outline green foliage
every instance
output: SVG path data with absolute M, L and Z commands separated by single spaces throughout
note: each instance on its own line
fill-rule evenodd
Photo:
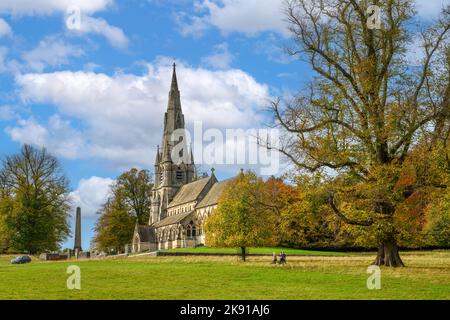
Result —
M 241 174 L 230 182 L 220 199 L 218 207 L 214 214 L 208 218 L 205 230 L 208 241 L 208 245 L 214 246 L 233 247 L 270 246 L 276 244 L 275 227 L 275 215 L 271 203 L 266 203 L 267 199 L 264 199 L 264 182 L 252 172 Z
M 35 253 L 57 250 L 61 244 L 70 234 L 68 219 L 70 215 L 70 207 L 68 181 L 62 172 L 58 161 L 44 149 L 38 150 L 26 144 L 18 154 L 6 158 L 3 163 L 3 167 L 0 172 L 0 228 L 2 232 L 0 243 L 4 248 L 13 251 Z
M 123 201 L 120 197 L 114 197 L 107 202 L 103 207 L 101 211 L 101 215 L 98 220 L 95 227 L 96 237 L 94 238 L 96 249 L 101 250 L 105 250 L 113 248 L 119 251 L 123 250 L 124 246 L 130 242 L 136 222 L 136 218 L 131 215 Z
M 119 251 L 123 251 L 124 246 L 130 243 L 136 223 L 143 225 L 148 223 L 150 212 L 150 207 L 151 191 L 153 187 L 149 173 L 145 170 L 140 171 L 136 169 L 132 169 L 122 174 L 111 187 L 111 195 L 100 211 L 101 215 L 96 224 L 95 229 L 96 234 L 92 244 L 98 249 L 103 250 L 113 248 Z
M 437 221 L 436 221 L 431 230 L 431 236 L 433 240 L 433 244 L 437 246 L 444 247 L 450 247 L 450 217 L 448 213 L 447 214 L 443 216 Z
M 427 207 L 427 212 L 428 222 L 425 228 L 428 232 L 430 237 L 430 244 L 443 247 L 450 247 L 450 190 L 446 190 L 446 193 L 440 197 L 436 197 L 432 203 Z
M 153 186 L 151 176 L 147 170 L 139 170 L 134 168 L 124 173 L 118 177 L 116 182 L 112 188 L 112 192 L 115 197 L 120 198 L 123 203 L 134 217 L 136 217 L 139 224 L 144 225 L 148 223 L 150 215 L 151 201 L 151 193 Z
M 290 186 L 284 185 L 285 192 L 283 194 L 285 201 L 280 212 L 280 229 L 282 233 L 282 243 L 292 246 L 309 247 L 321 247 L 334 246 L 333 235 L 327 224 L 327 217 L 326 213 L 327 205 L 326 196 L 323 189 L 320 185 L 320 178 L 316 177 L 312 178 L 305 176 L 300 176 L 295 179 L 296 186 Z

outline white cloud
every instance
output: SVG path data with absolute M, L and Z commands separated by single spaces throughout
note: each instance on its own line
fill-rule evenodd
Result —
M 163 118 L 167 105 L 167 96 L 170 84 L 171 68 L 169 59 L 160 59 L 154 63 L 148 65 L 148 72 L 143 75 L 126 74 L 120 73 L 110 76 L 104 74 L 84 71 L 18 75 L 16 79 L 21 98 L 28 104 L 48 104 L 56 106 L 60 119 L 41 126 L 47 131 L 39 131 L 36 123 L 23 122 L 13 128 L 9 128 L 8 132 L 14 140 L 31 143 L 30 139 L 37 139 L 37 143 L 44 143 L 54 154 L 70 158 L 98 158 L 107 160 L 109 164 L 121 169 L 133 167 L 148 167 L 153 164 L 156 145 L 161 143 Z M 259 125 L 262 121 L 261 109 L 267 105 L 266 99 L 269 94 L 267 86 L 259 83 L 249 75 L 240 70 L 224 70 L 212 71 L 201 68 L 192 68 L 180 64 L 177 70 L 182 99 L 183 110 L 189 127 L 197 120 L 203 121 L 205 128 L 247 128 Z M 81 124 L 83 129 L 62 121 L 61 117 L 71 119 Z M 38 130 L 36 134 L 30 133 Z
M 95 176 L 88 179 L 84 179 L 80 180 L 79 184 L 76 190 L 70 194 L 71 198 L 75 207 L 80 207 L 82 211 L 82 217 L 95 217 L 97 212 L 106 201 L 108 197 L 110 186 L 113 184 L 114 180 L 107 178 L 95 177 Z
M 56 12 L 66 12 L 67 8 L 75 6 L 79 8 L 85 14 L 91 14 L 105 9 L 114 4 L 114 0 L 1 0 L 0 5 L 0 13 L 4 13 L 14 15 L 41 15 L 52 14 Z
M 83 150 L 83 140 L 80 133 L 71 127 L 70 121 L 63 120 L 57 115 L 50 117 L 47 124 L 40 124 L 34 118 L 26 119 L 18 119 L 16 127 L 7 127 L 5 130 L 12 140 L 22 143 L 30 144 L 41 147 L 46 147 L 56 154 L 68 159 L 75 159 Z
M 6 36 L 11 36 L 12 34 L 12 30 L 10 26 L 4 19 L 0 18 L 0 38 Z
M 228 44 L 227 43 L 223 43 L 214 47 L 214 51 L 215 51 L 212 55 L 205 57 L 202 59 L 202 63 L 208 66 L 218 69 L 228 69 L 233 61 L 234 57 L 231 53 L 228 48 Z
M 54 67 L 58 67 L 69 63 L 69 57 L 81 57 L 85 52 L 80 48 L 66 43 L 61 39 L 53 37 L 48 37 L 42 40 L 41 40 L 38 46 L 30 51 L 23 54 L 23 59 L 31 70 L 41 72 L 48 66 Z
M 282 35 L 289 35 L 283 11 L 285 0 L 202 0 L 195 3 L 194 8 L 195 13 L 189 16 L 184 12 L 179 14 L 177 18 L 181 33 L 185 35 L 199 36 L 206 30 L 211 27 L 215 27 L 225 34 L 236 32 L 252 36 L 262 32 L 275 32 Z M 436 17 L 440 12 L 442 7 L 450 4 L 450 0 L 415 0 L 419 18 L 425 19 L 431 19 Z
M 205 30 L 209 25 L 217 28 L 226 34 L 234 32 L 239 32 L 250 36 L 267 31 L 274 31 L 283 34 L 287 33 L 285 22 L 283 20 L 283 6 L 284 0 L 204 0 L 196 5 L 196 10 L 202 12 L 190 18 L 188 22 L 182 20 L 182 16 L 180 22 L 181 32 L 185 35 L 198 34 Z
M 109 41 L 111 45 L 117 48 L 126 48 L 129 42 L 128 38 L 124 34 L 123 30 L 117 27 L 109 25 L 104 19 L 99 18 L 95 18 L 87 16 L 83 16 L 80 24 L 81 30 L 74 30 L 74 32 L 88 33 L 92 33 L 101 35 L 105 37 Z
M 72 13 L 67 11 L 75 8 L 78 10 L 81 18 L 80 26 L 81 30 L 68 30 L 74 33 L 84 34 L 92 33 L 104 36 L 114 47 L 121 48 L 125 48 L 128 44 L 129 40 L 125 35 L 122 29 L 115 26 L 111 26 L 108 22 L 101 18 L 91 16 L 100 11 L 108 9 L 114 5 L 114 0 L 1 0 L 0 5 L 0 13 L 9 14 L 15 16 L 61 14 L 65 15 L 70 14 L 66 18 L 67 20 Z M 2 21 L 0 18 L 0 37 L 2 34 Z
M 32 119 L 25 120 L 21 118 L 18 122 L 19 127 L 7 127 L 5 130 L 10 136 L 12 140 L 17 141 L 26 144 L 32 144 L 38 146 L 45 146 L 47 141 L 48 133 L 48 129 L 38 123 Z

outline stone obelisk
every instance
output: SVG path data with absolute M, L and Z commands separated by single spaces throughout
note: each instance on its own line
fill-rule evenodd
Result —
M 76 210 L 76 220 L 75 239 L 74 249 L 76 256 L 77 254 L 77 253 L 82 251 L 81 242 L 81 209 L 79 206 Z

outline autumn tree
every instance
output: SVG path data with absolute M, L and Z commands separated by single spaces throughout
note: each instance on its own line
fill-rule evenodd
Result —
M 398 183 L 405 168 L 405 160 L 424 135 L 432 131 L 435 137 L 431 147 L 439 140 L 446 145 L 449 114 L 450 88 L 450 74 L 447 67 L 439 67 L 443 62 L 449 65 L 448 44 L 448 35 L 450 27 L 450 11 L 448 7 L 435 22 L 427 26 L 411 27 L 416 13 L 411 0 L 370 1 L 342 0 L 288 0 L 286 6 L 286 15 L 293 40 L 288 52 L 310 65 L 315 74 L 314 80 L 294 98 L 278 99 L 272 105 L 277 124 L 287 133 L 279 150 L 301 170 L 308 172 L 324 171 L 336 179 L 329 189 L 329 206 L 340 220 L 349 225 L 368 228 L 379 246 L 378 255 L 373 264 L 396 267 L 403 266 L 398 250 L 398 231 L 396 220 L 405 202 L 427 188 L 445 190 L 448 186 L 439 179 L 416 179 L 414 183 L 400 187 Z M 423 52 L 414 63 L 410 63 L 408 49 L 413 45 Z M 371 23 L 377 8 L 381 8 L 380 25 Z
M 70 203 L 68 182 L 57 159 L 48 153 L 46 149 L 36 149 L 28 145 L 24 145 L 18 154 L 5 157 L 0 172 L 0 229 L 2 234 L 0 238 L 0 244 L 6 245 L 11 251 L 26 252 L 33 254 L 41 252 L 57 250 L 62 242 L 70 235 L 69 223 L 70 211 Z
M 276 222 L 275 215 L 276 209 L 269 203 L 265 197 L 264 182 L 252 172 L 241 173 L 241 174 L 229 182 L 222 195 L 217 210 L 207 219 L 205 230 L 209 245 L 219 247 L 238 247 L 241 251 L 242 260 L 245 261 L 246 257 L 246 248 L 254 246 L 269 246 L 277 244 L 277 238 L 275 234 L 275 228 Z
M 151 192 L 153 185 L 149 172 L 145 170 L 131 169 L 118 177 L 111 187 L 110 194 L 106 202 L 99 211 L 100 217 L 96 223 L 95 230 L 94 246 L 101 249 L 113 248 L 120 251 L 126 244 L 130 243 L 136 223 L 143 225 L 148 224 L 150 213 L 150 206 Z
M 327 220 L 328 208 L 326 189 L 322 186 L 323 182 L 320 175 L 314 176 L 301 175 L 294 178 L 292 186 L 284 184 L 284 187 L 278 189 L 282 190 L 279 198 L 284 199 L 280 212 L 280 222 L 281 243 L 289 246 L 312 247 L 317 246 L 321 247 L 336 246 L 335 237 L 328 225 L 329 221 Z

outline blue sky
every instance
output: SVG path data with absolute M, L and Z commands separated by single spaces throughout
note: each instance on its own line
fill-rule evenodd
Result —
M 133 167 L 152 169 L 156 146 L 160 143 L 163 117 L 166 106 L 171 74 L 171 65 L 176 58 L 183 108 L 189 128 L 195 120 L 201 120 L 208 128 L 259 128 L 269 121 L 265 110 L 271 97 L 292 93 L 300 89 L 313 75 L 307 66 L 287 56 L 281 48 L 289 41 L 280 0 L 60 0 L 0 0 L 0 157 L 17 152 L 23 143 L 46 147 L 59 158 L 71 183 L 74 206 L 81 205 L 83 216 L 83 247 L 88 249 L 98 207 L 105 199 L 108 187 L 120 173 Z M 428 18 L 436 15 L 443 0 L 418 1 L 419 15 Z M 238 167 L 229 167 L 216 170 L 220 179 L 228 178 L 238 171 Z M 66 22 L 73 12 L 81 14 L 79 27 Z M 70 238 L 65 246 L 73 246 Z

